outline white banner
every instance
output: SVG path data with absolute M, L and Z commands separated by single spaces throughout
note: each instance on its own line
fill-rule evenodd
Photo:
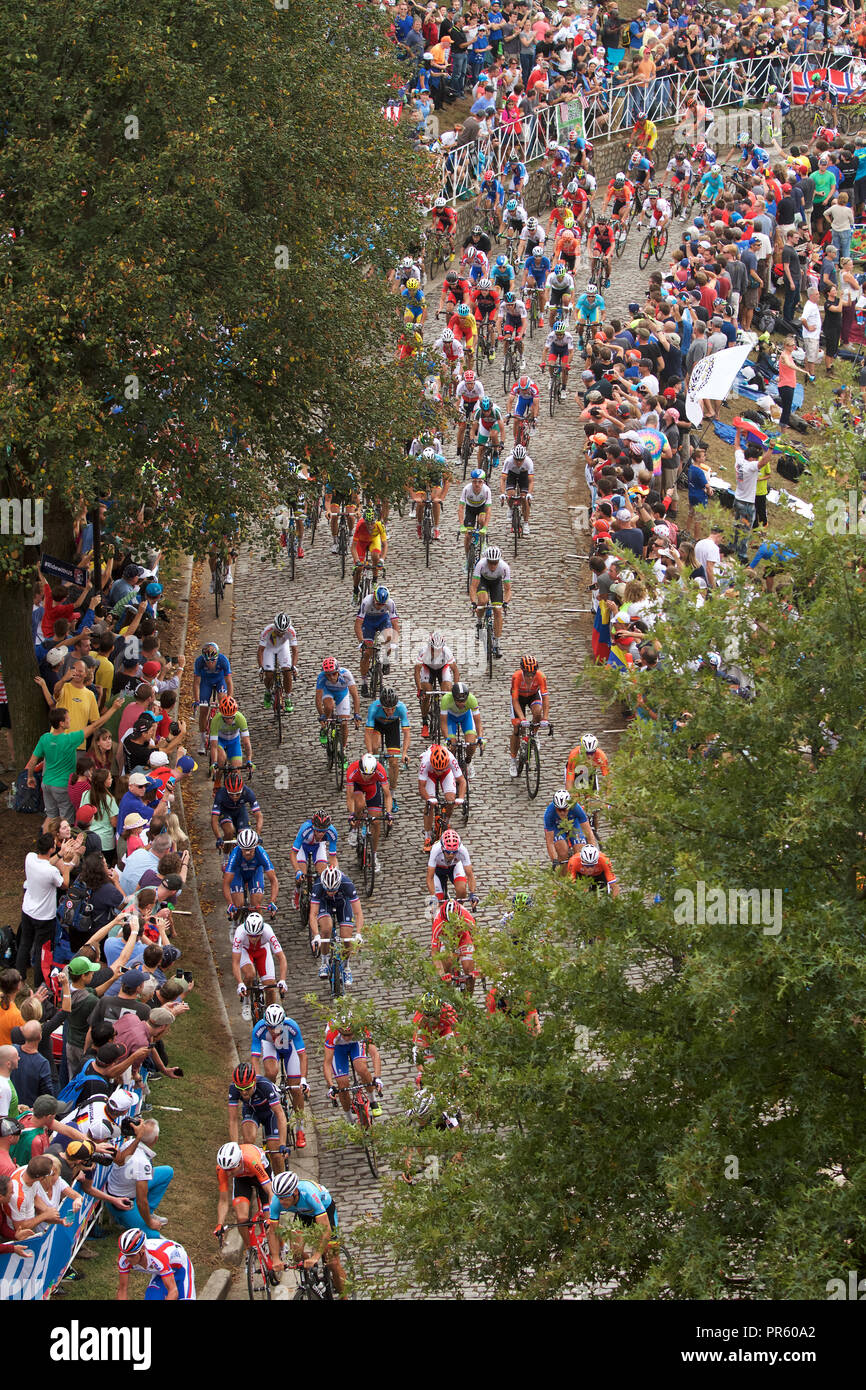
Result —
M 690 377 L 686 398 L 686 412 L 690 421 L 696 426 L 700 424 L 703 417 L 699 401 L 705 398 L 721 402 L 727 397 L 736 376 L 751 350 L 748 343 L 719 351 L 705 357 L 695 364 Z

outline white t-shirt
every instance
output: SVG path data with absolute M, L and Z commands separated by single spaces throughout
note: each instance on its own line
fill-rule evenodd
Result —
M 697 566 L 703 566 L 708 575 L 707 564 L 710 563 L 716 565 L 721 561 L 721 555 L 719 547 L 711 537 L 707 537 L 698 541 L 695 547 L 695 558 Z
M 759 460 L 747 459 L 743 450 L 737 449 L 735 453 L 735 471 L 736 479 L 735 500 L 747 503 L 755 503 L 755 498 L 759 467 Z
M 153 1176 L 153 1168 L 152 1159 L 155 1153 L 141 1142 L 134 1153 L 130 1155 L 122 1165 L 112 1165 L 109 1171 L 107 1182 L 108 1191 L 114 1196 L 129 1198 L 135 1201 L 136 1195 L 136 1182 L 141 1181 L 149 1182 Z M 121 1150 L 121 1154 L 130 1145 L 126 1144 Z
M 0 1077 L 0 1118 L 8 1116 L 12 1099 L 12 1085 L 8 1077 Z
M 45 859 L 41 858 L 33 851 L 25 856 L 25 889 L 22 907 L 22 912 L 31 918 L 40 921 L 52 920 L 56 917 L 57 905 L 56 890 L 63 886 L 63 877 L 59 870 Z
M 801 312 L 801 317 L 803 337 L 817 341 L 820 335 L 821 327 L 821 317 L 818 305 L 808 299 Z
M 35 1215 L 35 1197 L 39 1184 L 34 1182 L 28 1186 L 23 1180 L 24 1168 L 17 1168 L 10 1178 L 10 1190 L 9 1195 L 11 1199 L 8 1211 L 10 1218 L 14 1221 L 28 1220 Z

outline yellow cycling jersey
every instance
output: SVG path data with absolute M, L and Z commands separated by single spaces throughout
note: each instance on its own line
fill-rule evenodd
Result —
M 652 151 L 657 143 L 658 137 L 658 131 L 654 122 L 647 120 L 645 127 L 644 138 L 644 146 L 647 151 Z

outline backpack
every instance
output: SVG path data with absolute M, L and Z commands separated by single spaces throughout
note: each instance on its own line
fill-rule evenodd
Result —
M 17 954 L 17 940 L 12 928 L 8 925 L 0 929 L 0 969 L 11 968 L 14 964 Z
M 53 952 L 55 964 L 67 964 L 72 958 L 70 932 L 74 931 L 89 935 L 92 929 L 93 906 L 90 900 L 90 893 L 81 879 L 77 878 L 59 898 Z
M 81 1069 L 60 1091 L 57 1098 L 64 1104 L 70 1104 L 73 1108 L 78 1105 L 83 1088 L 86 1082 L 94 1078 L 93 1066 L 95 1058 L 90 1058 Z
M 805 470 L 805 465 L 792 456 L 787 454 L 778 459 L 776 466 L 777 471 L 781 477 L 790 482 L 797 482 L 802 474 Z
M 28 774 L 23 769 L 16 779 L 13 808 L 17 812 L 27 814 L 44 814 L 44 805 L 41 791 L 42 777 L 38 772 L 34 774 L 37 785 L 34 789 L 28 786 Z

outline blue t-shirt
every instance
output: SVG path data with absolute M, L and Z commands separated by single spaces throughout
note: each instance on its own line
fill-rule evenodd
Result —
M 300 1027 L 294 1019 L 287 1017 L 279 1031 L 272 1032 L 265 1020 L 261 1019 L 253 1028 L 251 1051 L 253 1055 L 261 1055 L 261 1041 L 270 1040 L 278 1053 L 289 1054 L 293 1048 L 297 1051 L 306 1050 Z
M 251 859 L 244 859 L 242 850 L 238 845 L 233 849 L 226 866 L 226 872 L 233 876 L 248 877 L 254 877 L 260 868 L 266 873 L 274 869 L 267 853 L 260 844 L 255 850 Z
M 707 494 L 708 478 L 706 472 L 697 465 L 693 464 L 689 467 L 688 478 L 688 500 L 691 505 L 706 505 L 709 499 Z
M 335 827 L 332 823 L 324 833 L 324 840 L 320 841 L 316 839 L 317 832 L 313 829 L 312 819 L 307 819 L 300 827 L 293 843 L 294 850 L 306 849 L 317 845 L 321 843 L 326 845 L 328 854 L 335 854 L 337 845 L 338 833 Z
M 376 699 L 370 703 L 365 727 L 374 728 L 377 720 L 384 722 L 392 722 L 398 719 L 401 729 L 409 726 L 408 712 L 404 702 L 398 701 L 392 715 L 387 714 L 380 700 Z
M 125 818 L 135 812 L 148 822 L 153 817 L 155 808 L 148 806 L 141 798 L 131 791 L 127 791 L 122 798 L 118 808 L 117 823 L 117 833 L 118 839 L 124 835 L 124 828 Z
M 282 1208 L 279 1197 L 273 1196 L 269 1209 L 270 1220 L 278 1221 L 283 1214 L 307 1215 L 314 1217 L 325 1214 L 334 1201 L 330 1193 L 322 1184 L 309 1180 L 301 1179 L 298 1185 L 298 1200 L 291 1208 Z
M 762 541 L 748 567 L 755 568 L 764 559 L 776 558 L 780 561 L 784 561 L 798 557 L 797 553 L 775 542 Z
M 855 157 L 858 162 L 855 177 L 856 180 L 866 179 L 866 147 L 862 147 L 855 150 Z
M 562 832 L 568 829 L 569 834 L 588 822 L 588 816 L 580 805 L 576 803 L 569 808 L 564 816 L 560 815 L 552 800 L 545 809 L 543 822 L 545 831 Z

